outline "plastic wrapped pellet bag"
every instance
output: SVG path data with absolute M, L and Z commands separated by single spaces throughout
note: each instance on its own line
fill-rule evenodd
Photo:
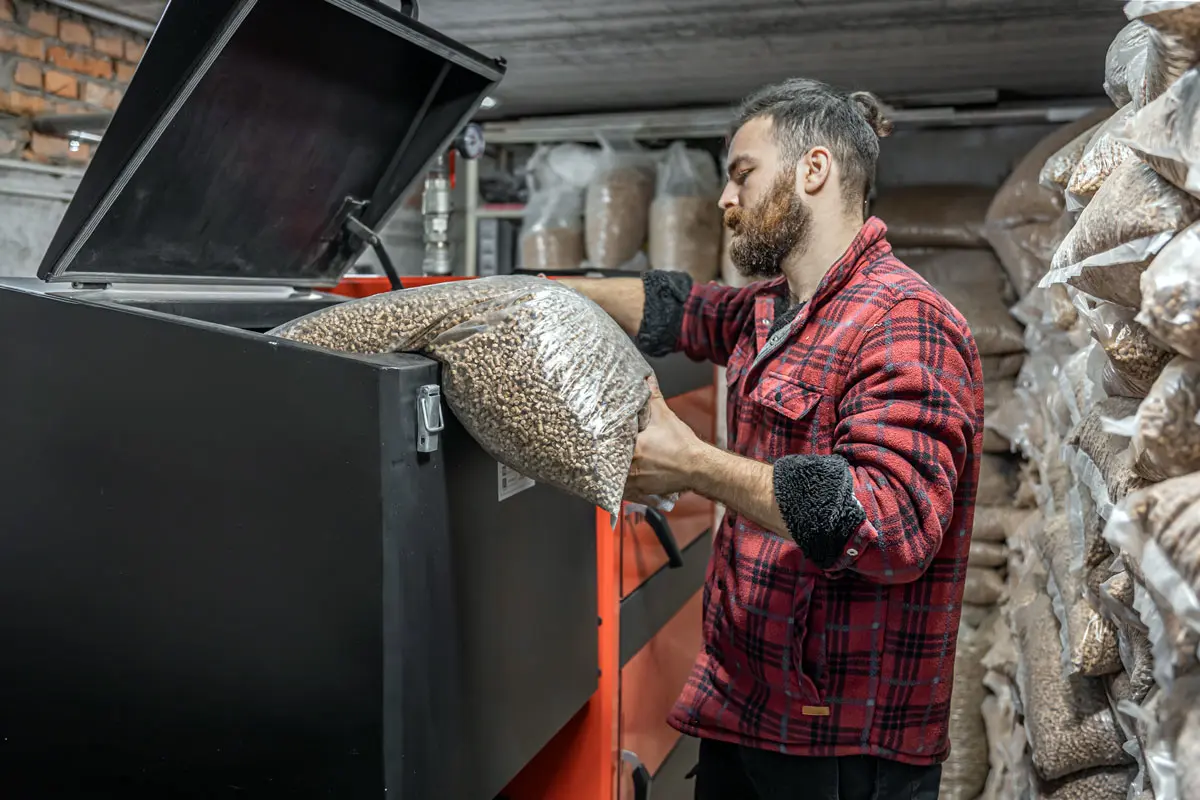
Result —
M 521 240 L 521 263 L 524 268 L 541 271 L 559 271 L 579 269 L 584 256 L 582 214 L 583 195 L 581 190 L 566 184 L 539 191 L 531 191 L 524 210 Z
M 520 244 L 522 267 L 540 271 L 558 271 L 579 269 L 584 257 L 583 209 L 584 190 L 594 175 L 596 163 L 596 150 L 573 144 L 563 144 L 550 147 L 540 146 L 530 158 L 526 168 L 529 193 L 524 212 Z
M 723 227 L 721 210 L 718 205 L 720 189 L 715 163 L 709 154 L 700 150 L 689 150 L 683 142 L 676 142 L 667 149 L 658 168 L 656 194 L 650 210 L 649 237 L 650 264 L 653 269 L 687 271 L 698 283 L 714 280 L 719 274 Z
M 1178 35 L 1193 43 L 1200 42 L 1200 3 L 1195 0 L 1130 0 L 1125 7 L 1125 12 L 1128 18 L 1141 20 L 1147 24 L 1161 31 Z
M 1187 72 L 1161 96 L 1135 114 L 1119 140 L 1162 176 L 1176 186 L 1194 195 L 1200 194 L 1200 70 L 1192 69 Z
M 1104 534 L 1111 544 L 1129 551 L 1144 572 L 1146 582 L 1157 586 L 1163 596 L 1174 594 L 1176 602 L 1184 604 L 1177 616 L 1197 615 L 1195 594 L 1200 585 L 1200 472 L 1158 483 L 1133 494 L 1110 522 Z M 1147 541 L 1154 543 L 1157 553 L 1147 560 Z M 1181 578 L 1187 585 L 1173 586 Z M 1179 575 L 1178 579 L 1169 574 L 1172 569 Z
M 1200 217 L 1200 201 L 1175 187 L 1137 159 L 1128 159 L 1110 175 L 1080 215 L 1075 225 L 1055 254 L 1050 270 L 1040 284 L 1045 288 L 1057 283 L 1068 283 L 1097 298 L 1135 309 L 1141 305 L 1140 277 L 1149 262 L 1176 233 Z
M 1120 165 L 1133 156 L 1133 151 L 1118 139 L 1136 110 L 1130 103 L 1118 111 L 1096 130 L 1083 151 L 1067 185 L 1068 208 L 1080 208 L 1088 203 L 1107 179 Z
M 1192 66 L 1196 63 L 1196 47 L 1180 34 L 1152 27 L 1134 15 L 1130 25 L 1118 35 L 1108 54 L 1113 57 L 1106 65 L 1106 89 L 1109 84 L 1108 78 L 1120 79 L 1120 62 L 1124 64 L 1124 90 L 1136 108 L 1142 108 L 1160 96 Z
M 1149 45 L 1151 29 L 1140 20 L 1132 20 L 1118 34 L 1111 44 L 1106 54 L 1104 88 L 1106 93 L 1118 108 L 1133 101 L 1136 84 L 1136 66 L 1131 70 L 1131 63 L 1140 58 L 1144 64 L 1146 50 Z
M 601 137 L 602 148 L 595 174 L 586 191 L 585 208 L 585 248 L 589 265 L 601 269 L 623 269 L 635 264 L 646 241 L 650 210 L 655 190 L 655 157 L 632 142 L 612 142 Z
M 1123 739 L 1110 708 L 1103 683 L 1097 679 L 1081 677 L 1065 679 L 1062 673 L 1060 636 L 1049 596 L 1037 593 L 1031 602 L 1013 612 L 1017 632 L 1020 657 L 1018 679 L 1035 769 L 1042 779 L 1053 781 L 1087 769 L 1125 765 L 1130 760 L 1123 748 Z
M 1141 311 L 1137 318 L 1152 334 L 1175 350 L 1196 360 L 1200 360 L 1200 271 L 1195 266 L 1200 263 L 1200 224 L 1195 224 L 1179 233 L 1161 249 L 1141 278 L 1142 302 Z
M 1095 340 L 1099 343 L 1108 359 L 1103 376 L 1103 388 L 1107 394 L 1140 398 L 1144 398 L 1173 355 L 1157 343 L 1146 328 L 1135 320 L 1136 312 L 1115 304 L 1091 301 L 1082 295 L 1076 295 L 1076 308 L 1081 318 L 1085 320 Z
M 1158 482 L 1200 470 L 1200 424 L 1196 421 L 1200 410 L 1200 363 L 1179 355 L 1168 364 L 1139 408 L 1126 432 L 1130 434 L 1134 470 L 1147 481 Z
M 399 291 L 341 303 L 306 316 L 271 331 L 275 336 L 343 352 L 370 353 L 421 351 L 442 363 L 442 388 L 455 415 L 477 441 L 498 460 L 532 479 L 560 487 L 615 514 L 619 509 L 639 427 L 639 416 L 649 397 L 650 368 L 621 328 L 600 308 L 580 294 L 546 279 L 524 276 L 500 276 Z
M 1036 796 L 1037 800 L 1126 800 L 1128 788 L 1134 776 L 1134 771 L 1129 768 L 1098 768 L 1075 773 L 1056 781 L 1037 781 Z
M 1065 193 L 1072 176 L 1087 148 L 1089 142 L 1093 139 L 1103 123 L 1098 124 L 1081 133 L 1053 154 L 1046 162 L 1039 176 L 1040 184 L 1049 189 Z
M 1069 171 L 1062 187 L 1047 188 L 1041 184 L 1041 174 L 1047 161 L 1060 149 L 1107 118 L 1111 112 L 1099 111 L 1061 127 L 1038 142 L 1015 166 L 993 198 L 987 210 L 984 233 L 1020 296 L 1025 296 L 1045 273 L 1056 249 L 1071 227 L 1072 219 L 1063 213 L 1065 205 L 1063 192 Z
M 1137 400 L 1123 397 L 1112 397 L 1096 404 L 1092 411 L 1072 432 L 1064 444 L 1063 450 L 1070 464 L 1072 472 L 1080 485 L 1089 492 L 1100 516 L 1108 519 L 1115 504 L 1122 502 L 1129 493 L 1144 488 L 1147 482 L 1134 472 L 1127 438 L 1109 431 L 1105 421 L 1124 419 L 1134 414 L 1139 404 Z

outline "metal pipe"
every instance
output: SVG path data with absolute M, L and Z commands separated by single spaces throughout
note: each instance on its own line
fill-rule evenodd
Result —
M 453 205 L 451 184 L 446 156 L 443 152 L 436 160 L 426 175 L 422 200 L 422 213 L 424 220 L 424 230 L 425 252 L 422 267 L 424 275 L 437 276 L 451 275 L 453 271 L 449 228 Z
M 47 0 L 52 4 L 64 9 L 86 16 L 99 21 L 114 25 L 148 36 L 152 35 L 156 27 L 156 23 L 137 17 L 95 5 L 85 0 Z

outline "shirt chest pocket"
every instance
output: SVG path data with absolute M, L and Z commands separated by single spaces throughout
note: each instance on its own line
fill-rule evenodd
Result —
M 747 397 L 756 418 L 753 453 L 747 453 L 756 459 L 771 461 L 788 454 L 830 453 L 834 413 L 832 398 L 815 389 L 777 372 L 765 372 Z

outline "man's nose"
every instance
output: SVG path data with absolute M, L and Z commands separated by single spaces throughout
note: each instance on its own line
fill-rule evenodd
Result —
M 719 205 L 722 210 L 726 210 L 734 206 L 738 205 L 738 186 L 731 181 L 726 184 L 719 201 Z

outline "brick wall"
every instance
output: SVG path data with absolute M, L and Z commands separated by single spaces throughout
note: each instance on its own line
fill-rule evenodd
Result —
M 19 158 L 42 163 L 85 163 L 90 157 L 90 149 L 85 143 L 72 152 L 66 139 L 34 133 L 29 123 L 32 116 L 49 113 L 82 114 L 115 110 L 147 43 L 143 37 L 117 27 L 106 25 L 35 0 L 0 0 L 0 158 Z

